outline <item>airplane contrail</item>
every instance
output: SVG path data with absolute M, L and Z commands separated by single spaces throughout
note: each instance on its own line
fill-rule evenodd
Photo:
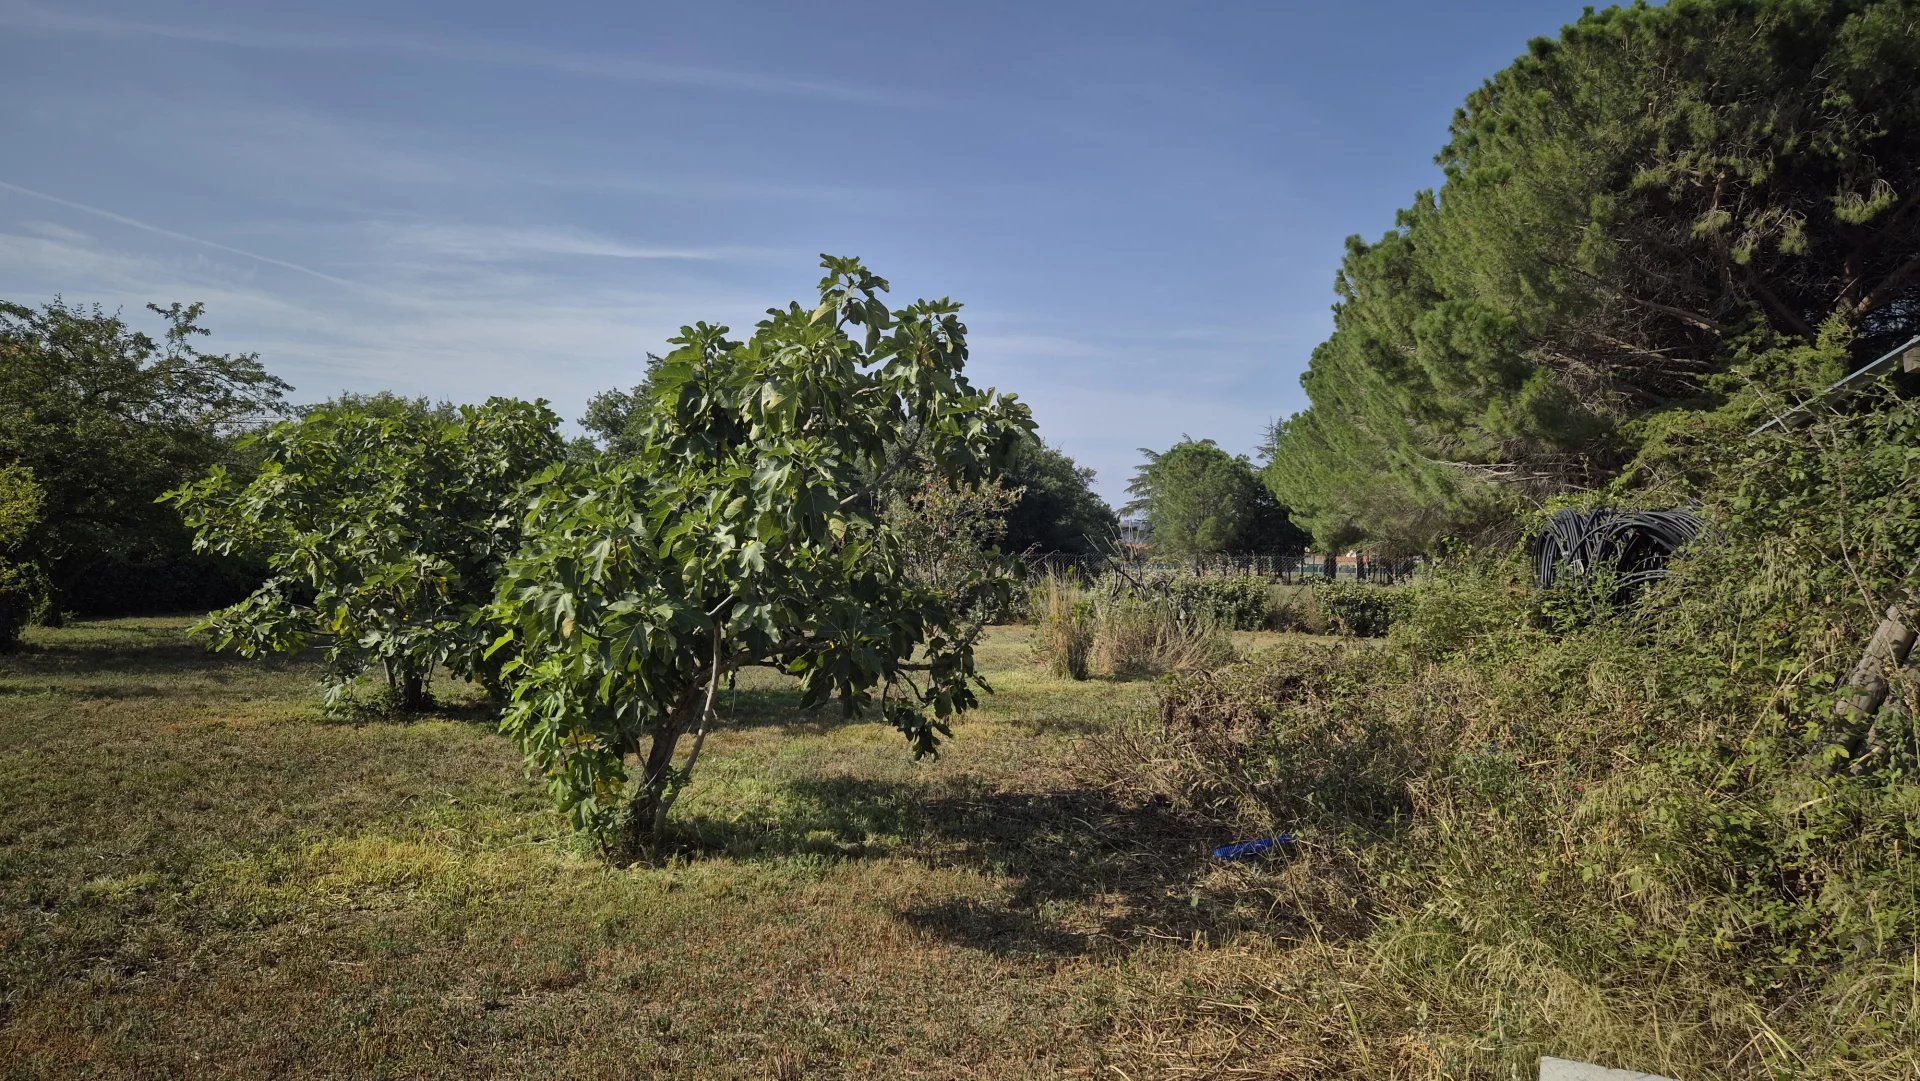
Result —
M 249 259 L 260 263 L 293 271 L 337 285 L 357 290 L 365 290 L 366 286 L 297 263 L 261 254 L 141 221 L 112 211 L 67 199 L 1 180 L 0 189 L 35 198 L 111 221 L 129 227 Z

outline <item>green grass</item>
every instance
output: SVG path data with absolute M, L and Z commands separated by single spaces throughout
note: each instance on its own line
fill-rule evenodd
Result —
M 1032 663 L 1024 629 L 996 628 L 980 655 L 996 691 L 937 761 L 915 763 L 891 728 L 802 712 L 777 676 L 749 680 L 725 703 L 738 723 L 710 740 L 701 776 L 676 809 L 688 853 L 664 866 L 613 870 L 579 848 L 480 709 L 454 686 L 442 712 L 409 722 L 340 723 L 322 717 L 307 664 L 257 664 L 207 655 L 185 637 L 186 619 L 134 619 L 32 631 L 28 652 L 0 659 L 0 1061 L 7 1076 L 904 1076 L 1150 1075 L 1157 1050 L 1141 1041 L 1139 990 L 1171 982 L 1201 954 L 1271 948 L 1273 921 L 1204 856 L 1218 838 L 1151 805 L 1128 805 L 1080 780 L 1071 765 L 1080 740 L 1153 710 L 1151 684 L 1053 680 Z

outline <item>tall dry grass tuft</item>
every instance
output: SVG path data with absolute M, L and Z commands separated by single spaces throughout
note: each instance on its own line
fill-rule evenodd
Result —
M 1089 658 L 1092 646 L 1092 630 L 1089 605 L 1080 586 L 1072 580 L 1057 574 L 1050 574 L 1043 586 L 1033 592 L 1033 620 L 1039 630 L 1034 644 L 1053 674 L 1079 680 L 1089 679 Z
M 1220 620 L 1209 612 L 1186 613 L 1168 599 L 1115 593 L 1096 597 L 1093 607 L 1092 634 L 1093 669 L 1112 678 L 1133 678 L 1205 671 L 1235 660 L 1231 642 Z
M 1208 611 L 1189 612 L 1168 596 L 1138 596 L 1104 582 L 1089 588 L 1062 576 L 1051 576 L 1034 592 L 1033 617 L 1038 629 L 1035 646 L 1052 672 L 1078 680 L 1096 676 L 1123 679 L 1205 671 L 1235 660 L 1228 630 L 1221 619 Z

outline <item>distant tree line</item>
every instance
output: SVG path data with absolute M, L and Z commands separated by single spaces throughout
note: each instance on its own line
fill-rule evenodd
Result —
M 152 307 L 161 325 L 156 335 L 135 329 L 121 314 L 54 301 L 40 308 L 0 303 L 0 644 L 11 643 L 33 619 L 198 609 L 238 600 L 267 580 L 281 582 L 280 601 L 297 607 L 327 588 L 236 544 L 197 552 L 179 509 L 160 498 L 214 473 L 226 487 L 220 511 L 210 491 L 193 512 L 200 524 L 287 513 L 283 526 L 313 543 L 272 548 L 282 554 L 299 548 L 317 566 L 342 566 L 324 555 L 317 523 L 297 524 L 302 509 L 274 476 L 314 476 L 324 452 L 335 494 L 368 499 L 363 526 L 386 512 L 373 478 L 403 476 L 412 487 L 435 489 L 442 501 L 410 504 L 392 513 L 424 525 L 479 462 L 448 459 L 461 446 L 500 456 L 496 473 L 520 479 L 563 457 L 630 456 L 644 443 L 646 385 L 595 397 L 581 422 L 591 436 L 548 447 L 530 430 L 507 449 L 487 442 L 488 424 L 504 403 L 470 416 L 463 406 L 388 393 L 346 394 L 315 404 L 289 405 L 287 384 L 269 373 L 256 355 L 204 352 L 201 305 Z M 997 485 L 1011 496 L 993 503 L 993 543 L 1002 550 L 1089 553 L 1111 544 L 1117 519 L 1091 488 L 1093 474 L 1024 429 Z M 401 664 L 393 658 L 414 648 L 395 639 L 375 650 L 352 649 L 337 659 L 344 685 L 365 663 L 388 663 L 401 697 L 422 693 L 410 673 L 454 657 L 441 649 Z M 244 440 L 244 435 L 284 416 L 305 422 L 286 435 Z M 922 488 L 929 470 L 893 478 L 896 488 Z M 368 456 L 343 458 L 336 447 L 358 440 Z M 490 579 L 465 604 L 482 604 Z M 401 603 L 394 618 L 404 622 L 414 606 Z M 309 515 L 340 510 L 308 504 Z M 649 357 L 649 379 L 661 360 Z
M 155 501 L 166 491 L 219 465 L 237 465 L 233 435 L 280 412 L 288 385 L 268 373 L 254 354 L 210 354 L 199 349 L 201 305 L 151 307 L 161 325 L 158 337 L 133 328 L 118 314 L 55 301 L 37 309 L 0 302 L 0 504 L 12 520 L 0 532 L 0 609 L 56 617 L 67 611 L 100 614 L 194 608 L 232 599 L 247 592 L 260 569 L 239 561 L 196 556 L 178 513 Z

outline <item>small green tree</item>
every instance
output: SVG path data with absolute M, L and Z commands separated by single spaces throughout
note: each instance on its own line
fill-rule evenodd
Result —
M 818 304 L 772 310 L 744 343 L 705 323 L 684 328 L 648 381 L 629 453 L 555 470 L 532 507 L 526 548 L 511 563 L 496 611 L 510 628 L 497 645 L 521 650 L 507 670 L 515 695 L 503 721 L 563 811 L 613 853 L 630 854 L 659 843 L 673 799 L 693 774 L 721 685 L 744 666 L 773 666 L 799 677 L 805 704 L 816 708 L 837 696 L 850 716 L 877 709 L 907 736 L 917 754 L 932 752 L 953 715 L 975 704 L 974 625 L 950 600 L 954 583 L 930 584 L 913 575 L 907 541 L 886 516 L 884 494 L 891 470 L 921 460 L 942 480 L 967 487 L 991 483 L 1014 442 L 1032 427 L 1025 407 L 1010 397 L 976 390 L 964 379 L 965 331 L 952 300 L 920 301 L 894 312 L 880 298 L 888 286 L 854 259 L 826 258 Z M 676 764 L 676 748 L 692 736 L 684 764 Z
M 1308 536 L 1292 524 L 1285 509 L 1276 502 L 1245 457 L 1231 455 L 1210 440 L 1184 439 L 1163 453 L 1142 449 L 1146 459 L 1127 489 L 1135 497 L 1126 510 L 1144 513 L 1151 528 L 1155 550 L 1171 555 L 1192 556 L 1211 553 L 1297 551 L 1303 548 Z
M 1008 490 L 1000 481 L 972 486 L 934 477 L 913 491 L 894 494 L 885 503 L 885 521 L 900 537 L 907 573 L 917 582 L 940 591 L 944 602 L 973 621 L 983 623 L 1001 615 L 1000 602 L 1005 599 L 1003 580 L 1012 568 L 1000 548 L 1007 531 L 1007 513 L 1020 497 L 1019 490 Z
M 649 352 L 646 356 L 646 371 L 641 381 L 629 390 L 611 389 L 596 395 L 590 401 L 578 422 L 596 445 L 613 454 L 622 455 L 633 453 L 643 442 L 647 419 L 646 402 L 650 399 L 654 376 L 664 363 L 664 357 Z
M 412 710 L 426 705 L 432 672 L 444 664 L 497 690 L 496 665 L 482 657 L 494 634 L 480 621 L 506 557 L 518 546 L 522 486 L 561 455 L 556 416 L 544 404 L 494 398 L 482 407 L 462 406 L 450 420 L 422 407 L 365 409 L 355 402 L 317 407 L 243 441 L 243 448 L 262 459 L 257 475 L 242 479 L 217 466 L 209 477 L 172 492 L 201 549 L 263 557 L 273 576 L 246 600 L 210 615 L 200 628 L 220 647 L 253 656 L 320 646 L 324 649 L 328 708 L 349 708 L 356 677 L 377 666 L 386 677 L 386 705 Z
M 32 529 L 40 520 L 45 498 L 31 471 L 22 466 L 0 466 L 0 653 L 17 647 L 24 628 L 43 598 L 45 583 L 40 568 L 21 553 L 20 548 Z

